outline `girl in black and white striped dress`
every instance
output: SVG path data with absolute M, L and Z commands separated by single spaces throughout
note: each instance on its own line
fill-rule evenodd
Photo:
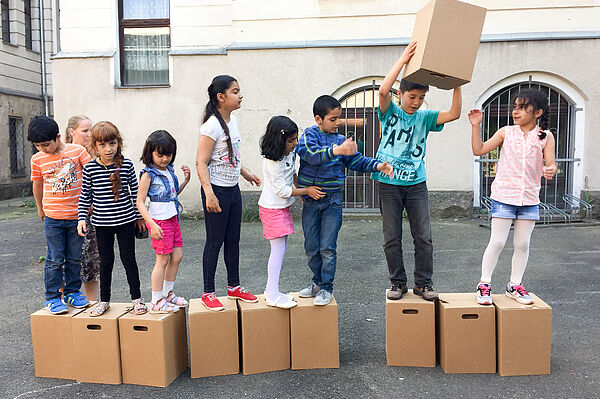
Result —
M 123 144 L 121 136 L 116 126 L 107 120 L 95 124 L 92 128 L 90 149 L 97 158 L 87 164 L 83 171 L 82 189 L 78 207 L 78 233 L 84 237 L 87 228 L 85 219 L 89 209 L 93 204 L 91 224 L 95 227 L 100 258 L 100 302 L 91 312 L 91 316 L 101 316 L 109 307 L 111 292 L 111 280 L 114 261 L 114 238 L 116 234 L 121 260 L 125 269 L 135 314 L 145 314 L 147 309 L 141 297 L 139 273 L 135 257 L 135 229 L 145 231 L 145 225 L 135 206 L 138 184 L 133 162 L 121 154 Z

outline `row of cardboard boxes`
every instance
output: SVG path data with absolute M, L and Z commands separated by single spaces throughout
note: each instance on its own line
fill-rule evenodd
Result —
M 117 384 L 123 383 L 166 387 L 188 368 L 188 346 L 185 309 L 169 314 L 155 314 L 135 315 L 129 312 L 130 304 L 112 303 L 110 309 L 101 317 L 90 317 L 90 310 L 71 310 L 66 314 L 52 315 L 43 309 L 31 314 L 31 332 L 36 376 L 41 377 L 72 379 L 82 382 Z M 262 295 L 257 303 L 238 302 L 224 297 L 219 298 L 226 308 L 221 312 L 211 312 L 197 299 L 191 299 L 188 314 L 189 324 L 190 375 L 194 378 L 242 373 L 249 374 L 289 369 L 339 368 L 338 320 L 337 304 L 334 298 L 328 306 L 315 307 L 312 298 L 304 299 L 296 296 L 299 305 L 289 310 L 267 307 Z M 316 330 L 320 339 L 315 339 Z
M 494 306 L 477 305 L 475 294 L 441 294 L 437 304 L 408 293 L 399 301 L 386 300 L 386 345 L 387 365 L 394 366 L 435 367 L 438 359 L 445 373 L 498 373 L 502 375 L 525 375 L 546 374 L 550 373 L 551 308 L 536 296 L 534 305 L 523 305 L 503 295 L 494 295 Z M 128 304 L 112 303 L 110 310 L 100 317 L 90 317 L 90 310 L 70 310 L 68 314 L 54 316 L 43 309 L 31 314 L 31 328 L 36 376 L 43 377 L 74 379 L 80 382 L 116 384 L 124 383 L 157 386 L 167 386 L 188 368 L 188 345 L 185 311 L 181 310 L 172 314 L 148 314 L 141 316 L 130 313 Z M 298 306 L 289 310 L 267 307 L 262 296 L 258 303 L 246 303 L 220 298 L 226 310 L 212 313 L 202 305 L 200 299 L 192 299 L 189 308 L 189 328 L 190 376 L 194 378 L 240 373 L 249 374 L 289 369 L 339 368 L 338 313 L 335 298 L 328 306 L 314 307 L 312 299 L 298 298 Z

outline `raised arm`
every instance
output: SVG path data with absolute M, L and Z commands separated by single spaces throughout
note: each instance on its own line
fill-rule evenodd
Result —
M 391 94 L 390 92 L 393 85 L 397 79 L 402 69 L 408 62 L 415 52 L 417 43 L 413 40 L 405 49 L 400 57 L 387 74 L 381 84 L 379 90 L 379 107 L 383 115 L 385 113 L 391 102 Z
M 502 144 L 505 136 L 505 131 L 503 127 L 495 133 L 489 140 L 482 142 L 481 135 L 481 123 L 483 115 L 480 110 L 473 109 L 468 113 L 469 120 L 472 126 L 472 136 L 471 140 L 472 146 L 472 151 L 474 155 L 478 156 L 486 154 L 493 150 Z
M 462 100 L 461 87 L 458 87 L 453 90 L 452 104 L 449 110 L 441 111 L 439 112 L 437 120 L 437 124 L 440 125 L 456 120 L 460 117 L 462 105 Z

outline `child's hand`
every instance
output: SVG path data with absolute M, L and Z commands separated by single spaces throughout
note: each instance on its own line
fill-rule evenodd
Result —
M 153 223 L 150 227 L 150 235 L 152 239 L 158 240 L 163 238 L 164 237 L 164 233 L 160 226 L 157 223 L 153 222 Z
M 191 172 L 189 167 L 186 165 L 182 165 L 181 168 L 184 174 L 184 180 L 185 182 L 189 182 L 191 176 Z
M 80 236 L 85 237 L 87 232 L 86 222 L 82 220 L 83 221 L 79 221 L 77 225 L 77 231 Z
M 138 219 L 135 221 L 135 225 L 134 228 L 141 232 L 145 232 L 147 229 L 145 223 L 143 219 Z
M 250 172 L 246 172 L 248 173 L 243 176 L 249 183 L 250 181 L 251 185 L 253 185 L 260 186 L 261 184 L 262 183 L 260 178 L 254 174 Z
M 552 180 L 554 176 L 557 172 L 557 168 L 556 164 L 554 164 L 550 166 L 544 166 L 543 169 L 543 175 L 546 179 L 551 180 Z
M 314 186 L 311 186 L 307 187 L 307 195 L 311 197 L 312 199 L 317 200 L 322 199 L 325 195 L 325 194 L 321 189 L 320 187 Z
M 482 121 L 483 115 L 481 111 L 482 110 L 475 109 L 471 109 L 473 110 L 469 111 L 468 117 L 471 124 L 476 127 L 480 125 Z
M 221 212 L 221 209 L 219 205 L 219 201 L 216 196 L 212 193 L 210 194 L 206 194 L 206 207 L 207 211 L 213 213 L 217 213 Z
M 416 50 L 417 42 L 415 41 L 411 41 L 405 49 L 400 58 L 400 60 L 403 64 L 407 64 L 409 62 L 411 58 L 414 54 Z
M 377 170 L 388 176 L 391 179 L 393 179 L 393 175 L 394 171 L 392 164 L 391 166 L 387 161 L 383 163 L 379 163 L 377 166 Z
M 43 209 L 38 207 L 37 209 L 38 215 L 43 222 L 45 219 L 45 214 L 43 210 Z
M 348 138 L 340 145 L 334 148 L 334 155 L 345 155 L 349 156 L 353 155 L 357 152 L 358 148 L 357 145 L 352 138 Z

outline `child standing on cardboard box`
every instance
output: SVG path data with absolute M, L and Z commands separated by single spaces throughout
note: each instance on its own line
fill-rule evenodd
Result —
M 555 140 L 549 129 L 549 111 L 548 100 L 544 94 L 537 90 L 524 90 L 512 98 L 512 115 L 515 125 L 502 127 L 488 140 L 482 143 L 481 132 L 482 111 L 478 110 L 471 110 L 468 115 L 472 126 L 472 152 L 477 156 L 486 154 L 502 145 L 496 176 L 492 184 L 491 237 L 483 256 L 481 277 L 477 289 L 477 300 L 480 305 L 492 305 L 491 288 L 491 278 L 501 252 L 505 244 L 514 219 L 514 249 L 511 276 L 506 288 L 506 295 L 524 304 L 533 304 L 533 300 L 521 283 L 528 259 L 530 238 L 539 215 L 538 206 L 542 175 L 550 181 L 558 170 L 555 161 Z
M 58 126 L 54 120 L 46 116 L 37 116 L 30 121 L 27 139 L 33 143 L 39 152 L 31 157 L 31 177 L 38 214 L 45 224 L 45 232 L 47 243 L 47 254 L 44 267 L 45 305 L 49 312 L 53 314 L 67 313 L 68 309 L 61 299 L 60 287 L 63 287 L 64 302 L 77 308 L 87 307 L 90 303 L 80 291 L 82 282 L 80 275 L 83 238 L 77 234 L 77 208 L 82 185 L 82 167 L 90 160 L 90 156 L 82 146 L 75 144 L 65 144 L 61 140 Z
M 391 287 L 387 294 L 388 299 L 400 299 L 407 290 L 407 278 L 404 266 L 402 247 L 402 227 L 403 211 L 406 210 L 415 247 L 414 293 L 428 300 L 436 300 L 438 296 L 432 285 L 433 265 L 433 249 L 424 158 L 426 151 L 426 140 L 430 131 L 441 131 L 445 123 L 458 119 L 461 111 L 461 91 L 460 87 L 454 89 L 451 108 L 447 111 L 419 110 L 430 87 L 402 80 L 400 84 L 401 99 L 399 107 L 392 102 L 390 91 L 400 72 L 414 54 L 417 44 L 413 41 L 407 47 L 398 60 L 385 77 L 379 89 L 379 111 L 378 116 L 382 126 L 381 141 L 376 156 L 377 160 L 389 162 L 394 168 L 394 175 L 389 177 L 379 173 L 372 173 L 371 178 L 379 182 L 380 209 L 383 221 L 384 249 L 390 275 Z
M 298 176 L 298 187 L 303 188 L 318 185 L 326 195 L 319 199 L 314 199 L 307 195 L 303 195 L 304 203 L 302 214 L 302 223 L 305 240 L 305 248 L 309 267 L 313 273 L 312 283 L 300 291 L 299 297 L 315 297 L 314 305 L 326 305 L 331 301 L 337 256 L 336 250 L 338 233 L 342 223 L 342 189 L 345 178 L 344 167 L 361 172 L 381 172 L 391 177 L 394 171 L 390 164 L 366 157 L 357 152 L 357 145 L 352 138 L 346 138 L 337 132 L 342 110 L 339 101 L 332 96 L 324 95 L 314 100 L 313 111 L 316 125 L 305 129 L 295 150 L 301 160 Z

